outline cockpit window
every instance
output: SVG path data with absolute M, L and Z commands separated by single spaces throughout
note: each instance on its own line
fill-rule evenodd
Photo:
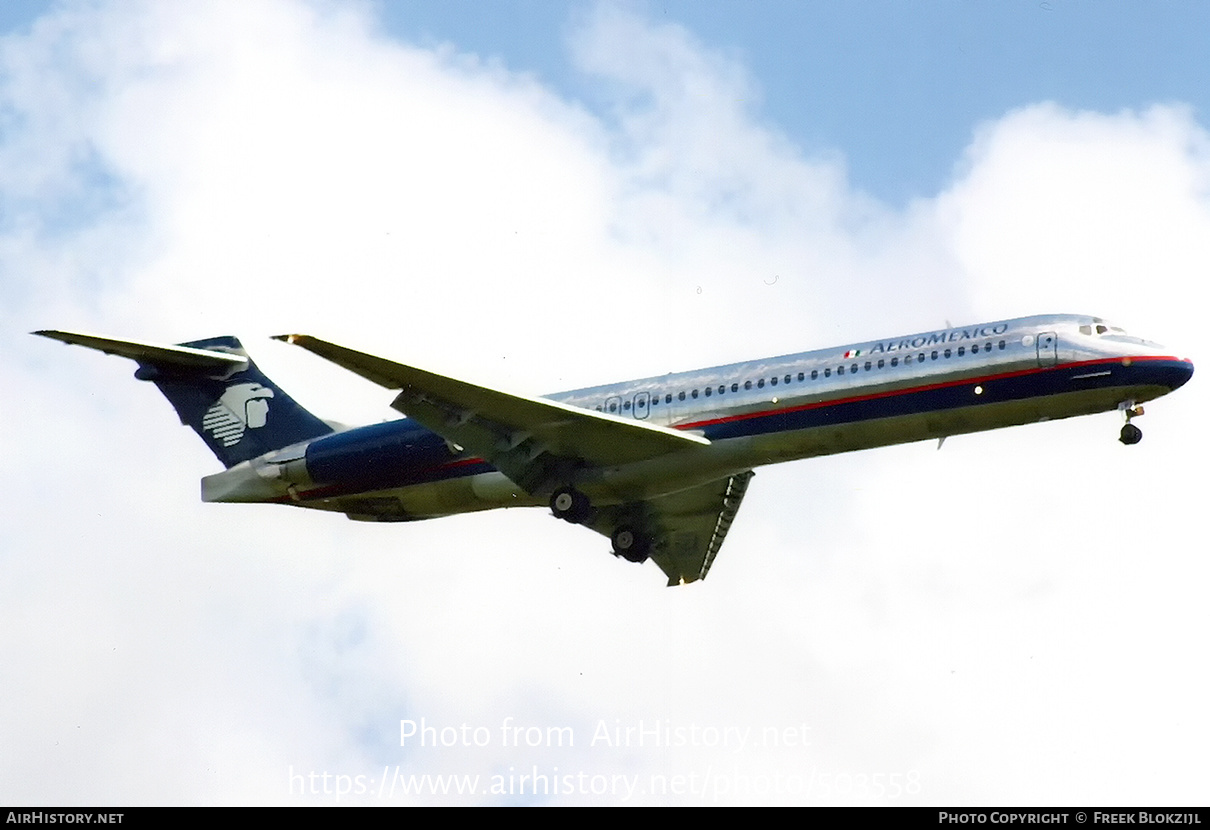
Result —
M 1099 336 L 1108 334 L 1113 335 L 1126 335 L 1125 330 L 1120 327 L 1111 325 L 1099 318 L 1093 318 L 1093 325 L 1086 324 L 1080 325 L 1079 330 L 1081 334 L 1089 336 Z

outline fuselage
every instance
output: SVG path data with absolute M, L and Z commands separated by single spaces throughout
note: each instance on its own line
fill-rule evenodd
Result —
M 623 419 L 635 419 L 700 434 L 711 443 L 650 460 L 613 467 L 574 470 L 569 482 L 598 504 L 616 504 L 664 495 L 767 464 L 1106 411 L 1151 400 L 1183 385 L 1193 373 L 1192 363 L 1091 316 L 1048 315 L 952 328 L 552 394 L 548 399 Z M 268 454 L 202 480 L 206 501 L 269 501 L 343 512 L 356 519 L 399 521 L 501 507 L 546 504 L 548 493 L 527 493 L 489 464 L 406 418 L 339 432 Z

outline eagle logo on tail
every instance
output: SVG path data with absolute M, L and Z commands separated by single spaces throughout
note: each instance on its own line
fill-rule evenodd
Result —
M 229 386 L 224 393 L 207 411 L 202 421 L 202 429 L 209 432 L 225 447 L 233 446 L 241 441 L 247 429 L 256 429 L 266 425 L 269 407 L 267 400 L 274 397 L 274 391 L 258 383 L 243 383 Z

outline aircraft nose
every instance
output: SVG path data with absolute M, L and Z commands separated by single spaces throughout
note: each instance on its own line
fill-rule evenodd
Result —
M 1194 365 L 1190 359 L 1184 358 L 1172 362 L 1169 374 L 1170 378 L 1169 385 L 1172 390 L 1178 389 L 1190 380 L 1194 371 Z

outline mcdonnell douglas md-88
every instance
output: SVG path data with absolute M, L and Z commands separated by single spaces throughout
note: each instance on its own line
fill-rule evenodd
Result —
M 409 521 L 501 507 L 548 505 L 555 516 L 610 537 L 614 554 L 633 562 L 655 561 L 673 585 L 705 578 L 732 524 L 756 466 L 1112 410 L 1123 412 L 1122 444 L 1138 443 L 1140 404 L 1181 387 L 1193 374 L 1192 364 L 1095 317 L 1053 314 L 968 326 L 534 397 L 497 391 L 348 349 L 308 335 L 279 336 L 398 394 L 391 405 L 405 418 L 357 428 L 337 429 L 305 410 L 260 372 L 233 336 L 163 346 L 59 331 L 35 333 L 135 360 L 136 378 L 154 383 L 227 468 L 200 481 L 203 502 L 271 502 L 339 512 L 362 521 Z

